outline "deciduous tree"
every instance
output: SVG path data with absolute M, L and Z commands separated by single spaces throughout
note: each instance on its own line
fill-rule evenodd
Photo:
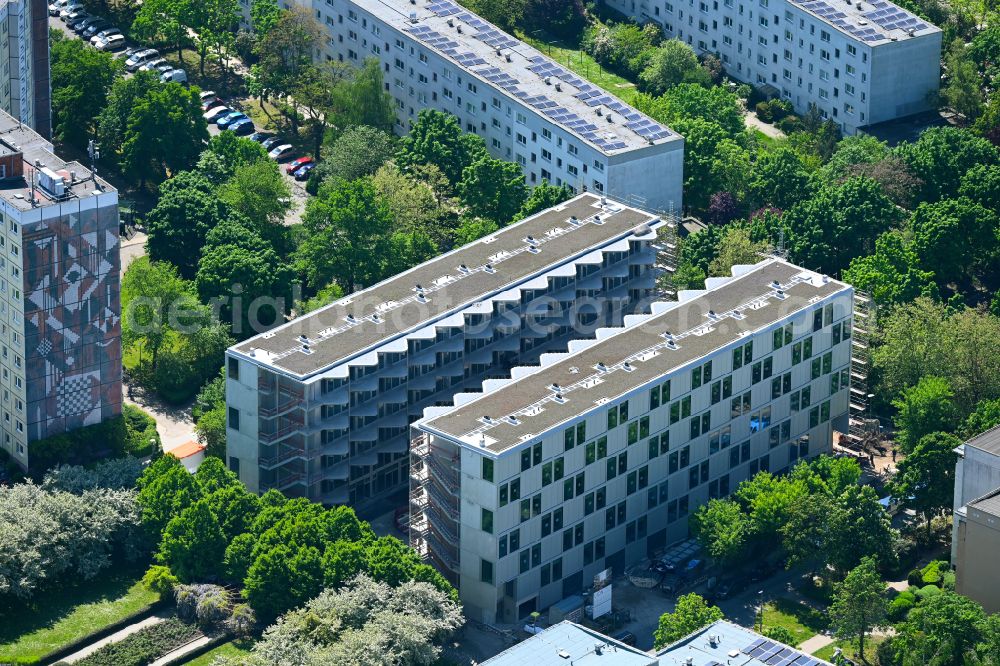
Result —
M 860 564 L 849 572 L 843 582 L 837 587 L 830 610 L 831 619 L 836 628 L 836 633 L 839 638 L 857 639 L 860 656 L 865 654 L 865 641 L 869 633 L 880 626 L 885 619 L 887 611 L 885 592 L 886 587 L 879 574 L 876 562 L 872 557 L 865 557 Z M 867 663 L 867 659 L 862 656 L 862 660 Z
M 920 440 L 927 435 L 937 432 L 950 432 L 956 427 L 959 415 L 954 400 L 954 393 L 947 379 L 931 375 L 922 376 L 917 384 L 903 391 L 898 399 L 893 401 L 893 405 L 898 411 L 894 419 L 897 430 L 897 439 L 903 451 L 908 453 L 914 450 Z
M 502 226 L 510 222 L 525 203 L 527 196 L 527 189 L 523 172 L 518 165 L 484 156 L 463 170 L 462 180 L 458 184 L 457 191 L 462 201 L 468 208 L 472 215 L 494 220 Z
M 962 443 L 956 436 L 941 432 L 935 432 L 922 437 L 916 445 L 898 465 L 898 472 L 892 480 L 890 488 L 893 498 L 900 502 L 902 506 L 913 509 L 926 518 L 928 537 L 930 537 L 931 523 L 934 516 L 951 507 L 954 499 L 955 467 L 957 456 L 953 450 Z
M 53 125 L 55 135 L 60 141 L 82 147 L 87 144 L 87 140 L 94 137 L 94 121 L 106 105 L 114 82 L 124 72 L 124 63 L 111 55 L 86 46 L 82 41 L 74 39 L 59 39 L 53 41 L 50 48 Z
M 683 637 L 716 621 L 723 619 L 723 613 L 718 607 L 710 605 L 700 596 L 694 592 L 678 597 L 674 612 L 661 615 L 654 637 L 654 648 L 659 649 L 676 641 Z

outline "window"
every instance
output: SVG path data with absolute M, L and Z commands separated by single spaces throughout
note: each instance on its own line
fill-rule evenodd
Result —
M 618 412 L 617 408 L 613 408 L 609 409 L 607 413 L 607 423 L 608 431 L 618 426 Z
M 494 476 L 494 462 L 492 459 L 484 458 L 482 460 L 482 479 L 489 482 L 493 482 Z
M 520 522 L 525 522 L 531 518 L 531 502 L 528 498 L 520 501 Z
M 564 450 L 569 451 L 574 447 L 575 443 L 575 428 L 571 427 L 564 432 L 565 448 Z
M 481 560 L 481 582 L 492 584 L 494 583 L 493 563 L 486 560 Z
M 239 362 L 237 358 L 230 357 L 228 360 L 228 374 L 229 378 L 239 380 Z
M 483 508 L 481 510 L 481 527 L 482 531 L 492 534 L 493 532 L 493 512 L 487 509 Z
M 233 407 L 228 407 L 228 414 L 229 428 L 238 431 L 240 428 L 240 413 L 238 409 Z
M 531 453 L 530 449 L 526 448 L 521 453 L 521 471 L 525 471 L 531 468 Z

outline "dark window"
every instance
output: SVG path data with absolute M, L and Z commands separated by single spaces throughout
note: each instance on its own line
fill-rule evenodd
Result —
M 562 529 L 563 525 L 563 519 L 564 513 L 563 508 L 558 508 L 552 513 L 553 519 L 553 531 L 557 531 Z
M 607 425 L 609 430 L 615 428 L 618 424 L 618 414 L 616 408 L 610 408 L 607 413 Z
M 521 452 L 521 471 L 525 471 L 531 467 L 531 450 L 527 448 Z
M 552 530 L 552 518 L 551 514 L 547 514 L 542 517 L 541 524 L 541 536 L 544 537 L 548 536 Z
M 814 312 L 813 327 L 813 332 L 818 331 L 822 329 L 823 325 L 823 314 L 822 309 L 818 309 Z
M 508 551 L 507 549 L 508 541 L 508 537 L 505 535 L 498 540 L 498 558 L 502 558 L 506 556 Z
M 585 486 L 585 472 L 581 472 L 575 476 L 576 496 L 583 494 Z
M 527 549 L 524 550 L 519 553 L 519 573 L 526 573 L 530 568 L 530 551 Z
M 543 488 L 548 485 L 552 482 L 552 462 L 547 462 L 542 465 L 541 476 L 541 480 Z
M 560 458 L 555 459 L 553 468 L 554 478 L 557 481 L 563 478 L 564 474 L 564 460 L 561 456 Z
M 585 464 L 589 465 L 596 461 L 596 442 L 591 442 L 586 445 L 585 452 Z
M 485 560 L 481 560 L 481 582 L 492 584 L 494 583 L 493 564 L 492 562 Z
M 481 510 L 481 529 L 485 532 L 492 534 L 493 532 L 493 512 L 487 509 L 483 508 Z
M 542 457 L 542 446 L 541 442 L 540 442 L 533 445 L 532 450 L 533 456 L 533 460 L 532 464 L 537 465 L 541 463 Z
M 531 501 L 532 505 L 532 516 L 538 516 L 541 512 L 541 494 L 539 493 L 532 497 Z
M 567 451 L 571 450 L 575 444 L 575 428 L 569 428 L 565 430 L 564 435 L 565 447 L 563 448 Z
M 639 423 L 639 437 L 642 438 L 648 437 L 650 428 L 650 421 L 648 416 L 640 418 Z
M 586 439 L 586 422 L 582 422 L 576 425 L 576 439 L 579 443 Z
M 637 472 L 633 471 L 627 475 L 627 494 L 631 495 L 633 493 L 637 490 Z
M 616 458 L 612 457 L 608 459 L 606 465 L 607 470 L 606 473 L 606 479 L 609 480 L 615 477 L 617 472 L 617 463 Z
M 492 459 L 484 458 L 482 460 L 482 479 L 492 483 L 494 479 L 494 462 Z
M 649 475 L 649 471 L 648 466 L 642 466 L 638 471 L 638 484 L 639 490 L 648 487 Z
M 240 413 L 238 409 L 233 407 L 228 407 L 228 414 L 229 428 L 235 430 L 240 430 Z
M 228 374 L 229 378 L 239 380 L 239 360 L 231 356 L 228 360 Z
M 520 504 L 520 522 L 525 522 L 531 518 L 531 503 L 529 499 L 523 499 Z

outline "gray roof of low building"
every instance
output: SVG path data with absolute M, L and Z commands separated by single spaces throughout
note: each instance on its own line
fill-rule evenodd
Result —
M 602 206 L 600 197 L 584 194 L 429 261 L 325 307 L 235 345 L 230 350 L 258 364 L 298 378 L 310 377 L 489 297 L 515 287 L 562 264 L 634 235 L 635 229 L 661 222 L 656 215 L 609 200 Z M 424 299 L 417 298 L 416 285 L 422 286 Z
M 969 503 L 968 507 L 976 509 L 993 516 L 1000 517 L 1000 487 L 984 496 L 977 499 Z
M 1000 424 L 972 438 L 965 443 L 966 446 L 975 448 L 996 455 L 1000 455 Z
M 845 284 L 777 259 L 766 260 L 743 274 L 603 339 L 466 403 L 418 421 L 421 428 L 476 448 L 500 453 L 545 435 L 548 431 L 688 365 L 725 346 L 787 317 L 819 300 L 850 287 Z
M 563 621 L 546 629 L 482 663 L 482 666 L 657 666 L 656 657 L 608 637 L 593 630 L 568 621 Z
M 664 648 L 657 653 L 659 666 L 683 666 L 689 658 L 692 666 L 831 666 L 828 662 L 799 651 L 789 646 L 767 638 L 749 629 L 723 620 L 719 620 L 695 632 Z
M 681 136 L 625 103 L 611 93 L 586 81 L 534 48 L 505 32 L 451 0 L 352 0 L 355 4 L 413 38 L 503 95 L 517 100 L 607 155 L 612 155 L 681 140 Z

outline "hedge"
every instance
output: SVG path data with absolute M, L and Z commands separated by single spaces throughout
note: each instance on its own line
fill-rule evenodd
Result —
M 76 666 L 144 666 L 200 636 L 200 632 L 195 625 L 186 623 L 176 618 L 169 618 L 161 622 L 143 628 L 119 641 L 103 646 L 88 656 L 76 662 Z
M 136 406 L 125 404 L 121 416 L 44 439 L 29 444 L 29 458 L 30 472 L 33 477 L 39 478 L 49 469 L 59 464 L 86 464 L 100 458 L 121 456 L 127 453 L 139 456 L 147 455 L 160 445 L 154 418 Z M 150 439 L 156 440 L 154 444 L 150 445 Z
M 63 645 L 43 657 L 36 662 L 23 662 L 27 663 L 37 663 L 42 665 L 53 664 L 64 658 L 77 652 L 84 648 L 150 616 L 159 610 L 169 605 L 170 599 L 156 602 L 111 624 L 101 627 L 95 631 Z

